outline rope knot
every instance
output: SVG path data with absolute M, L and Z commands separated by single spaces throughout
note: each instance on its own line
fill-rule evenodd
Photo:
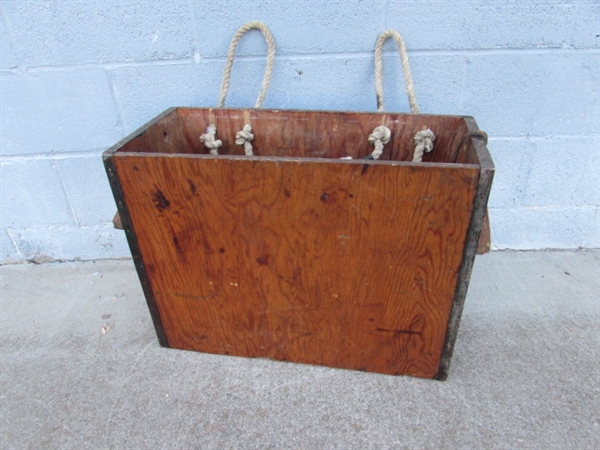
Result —
M 369 159 L 377 160 L 381 155 L 383 151 L 385 144 L 389 143 L 391 136 L 391 132 L 389 128 L 384 125 L 380 125 L 374 129 L 372 133 L 368 136 L 368 142 L 374 145 L 374 150 L 370 155 Z
M 413 162 L 422 162 L 423 154 L 433 151 L 433 142 L 435 138 L 434 134 L 431 129 L 426 128 L 416 133 L 414 137 L 415 146 L 415 150 L 413 158 Z
M 222 141 L 217 139 L 216 138 L 216 133 L 217 129 L 215 124 L 211 123 L 207 128 L 205 133 L 200 136 L 200 141 L 203 142 L 206 147 L 210 149 L 210 154 L 214 155 L 218 155 L 218 148 L 222 146 Z
M 242 130 L 237 132 L 235 141 L 237 145 L 243 145 L 246 156 L 253 156 L 253 151 L 251 142 L 254 138 L 254 134 L 251 133 L 252 129 L 250 124 L 245 124 Z

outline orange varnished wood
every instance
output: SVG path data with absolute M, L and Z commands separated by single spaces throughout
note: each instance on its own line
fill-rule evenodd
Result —
M 477 165 L 423 164 L 303 159 L 307 156 L 361 156 L 370 152 L 370 146 L 361 144 L 382 116 L 347 112 L 354 122 L 348 139 L 334 129 L 345 127 L 338 115 L 324 120 L 325 112 L 272 120 L 278 113 L 266 112 L 267 118 L 252 116 L 257 153 L 287 156 L 282 158 L 192 155 L 202 150 L 198 138 L 205 125 L 208 110 L 178 110 L 184 125 L 154 130 L 154 140 L 166 131 L 178 136 L 168 149 L 161 143 L 130 143 L 112 156 L 135 236 L 168 343 L 172 347 L 221 354 L 268 358 L 393 374 L 407 374 L 430 378 L 437 374 L 479 177 Z M 409 142 L 422 120 L 386 114 L 397 134 L 390 154 L 405 160 L 412 145 L 401 144 L 398 136 Z M 240 114 L 216 109 L 220 137 L 229 143 L 242 124 Z M 436 144 L 446 141 L 448 148 L 462 138 L 439 118 Z M 459 118 L 447 118 L 451 122 L 460 129 Z M 239 153 L 242 149 L 227 147 L 223 151 Z M 170 155 L 153 154 L 173 148 Z
M 339 158 L 345 156 L 359 158 L 370 154 L 374 147 L 368 143 L 368 137 L 376 126 L 384 124 L 392 131 L 392 139 L 385 147 L 381 160 L 411 161 L 414 149 L 414 135 L 425 126 L 431 128 L 436 135 L 434 152 L 424 155 L 424 162 L 451 162 L 450 157 L 457 144 L 468 131 L 463 119 L 457 116 L 437 116 L 390 113 L 375 113 L 241 109 L 217 109 L 179 108 L 174 110 L 124 146 L 120 151 L 154 153 L 184 153 L 205 154 L 209 152 L 200 141 L 199 137 L 213 120 L 217 127 L 217 137 L 224 142 L 218 153 L 225 155 L 244 155 L 243 147 L 235 145 L 235 134 L 242 129 L 247 120 L 251 124 L 255 137 L 252 143 L 256 156 L 277 156 Z M 472 146 L 466 144 L 459 155 L 458 163 L 476 164 L 476 156 Z

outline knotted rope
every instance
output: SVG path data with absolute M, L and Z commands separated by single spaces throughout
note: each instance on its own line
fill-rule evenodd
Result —
M 375 49 L 375 86 L 378 111 L 383 112 L 385 108 L 383 89 L 383 47 L 386 41 L 391 38 L 395 41 L 398 47 L 405 83 L 405 87 L 411 111 L 414 114 L 419 114 L 419 109 L 417 104 L 407 52 L 402 36 L 394 30 L 389 29 L 383 32 L 377 39 Z M 423 152 L 429 152 L 433 150 L 433 141 L 435 137 L 434 133 L 428 128 L 417 133 L 414 138 L 415 144 L 415 150 L 413 158 L 413 162 L 422 162 Z M 384 124 L 375 129 L 368 139 L 369 142 L 374 144 L 375 150 L 366 158 L 376 160 L 381 156 L 383 149 L 383 145 L 388 143 L 391 136 L 391 132 Z M 385 135 L 386 139 L 382 139 Z
M 375 128 L 368 138 L 368 142 L 374 145 L 374 150 L 371 154 L 366 157 L 366 159 L 370 159 L 377 160 L 381 155 L 384 149 L 384 145 L 388 143 L 391 138 L 391 132 L 389 128 L 384 125 L 382 125 Z
M 249 31 L 255 29 L 261 32 L 267 44 L 267 58 L 264 78 L 262 83 L 261 90 L 255 103 L 254 108 L 260 108 L 262 105 L 266 96 L 270 82 L 273 69 L 275 54 L 275 43 L 272 34 L 268 28 L 263 22 L 253 21 L 245 24 L 238 29 L 234 35 L 229 46 L 226 63 L 223 75 L 223 80 L 217 107 L 221 109 L 224 105 L 229 88 L 231 73 L 236 49 L 239 41 L 244 34 Z M 253 155 L 251 142 L 254 136 L 250 133 L 251 129 L 250 124 L 245 124 L 242 131 L 236 133 L 236 144 L 244 146 L 246 155 Z M 217 147 L 210 147 L 206 143 L 219 142 L 215 140 L 216 132 L 216 125 L 211 123 L 215 130 L 212 140 L 208 136 L 205 140 L 203 138 L 208 132 L 200 137 L 201 141 L 211 150 L 211 154 L 218 154 Z
M 481 130 L 476 130 L 478 131 L 473 131 L 465 134 L 455 149 L 450 159 L 451 162 L 457 162 L 458 157 L 462 148 L 469 138 L 476 137 L 482 139 L 487 146 L 488 141 L 488 137 L 487 133 Z
M 246 156 L 253 156 L 253 151 L 252 147 L 251 142 L 254 138 L 254 134 L 251 133 L 252 129 L 249 124 L 245 124 L 242 130 L 236 133 L 236 141 L 235 141 L 237 145 L 243 145 Z
M 423 154 L 433 151 L 433 142 L 435 138 L 434 134 L 429 128 L 425 128 L 414 135 L 415 149 L 413 158 L 413 162 L 422 162 Z
M 218 148 L 222 146 L 222 141 L 217 139 L 216 138 L 216 125 L 212 122 L 207 128 L 206 132 L 200 136 L 200 141 L 203 142 L 206 147 L 210 149 L 210 155 L 218 155 Z

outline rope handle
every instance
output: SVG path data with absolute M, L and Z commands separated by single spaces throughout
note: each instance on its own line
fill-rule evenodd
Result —
M 407 53 L 403 38 L 398 32 L 392 29 L 389 29 L 380 34 L 377 40 L 375 48 L 375 86 L 377 101 L 377 105 L 378 111 L 385 111 L 383 88 L 383 65 L 382 61 L 384 43 L 390 38 L 394 39 L 398 47 L 401 63 L 405 81 L 405 87 L 412 114 L 419 114 L 419 110 L 417 105 L 409 62 Z
M 224 105 L 229 88 L 231 73 L 236 49 L 240 39 L 247 32 L 254 29 L 259 30 L 262 34 L 267 44 L 267 59 L 265 72 L 260 93 L 255 103 L 254 108 L 260 108 L 264 102 L 270 82 L 273 69 L 275 54 L 275 44 L 272 34 L 269 29 L 263 22 L 253 21 L 243 25 L 237 30 L 232 39 L 229 46 L 226 63 L 223 75 L 223 80 L 217 107 L 221 109 Z M 237 145 L 243 145 L 246 156 L 253 156 L 253 148 L 251 142 L 254 138 L 250 124 L 249 115 L 247 115 L 245 124 L 242 130 L 237 132 L 235 141 Z M 218 155 L 218 150 L 222 145 L 222 141 L 216 138 L 217 129 L 215 123 L 211 122 L 205 133 L 200 136 L 200 139 L 209 150 L 212 155 Z
M 482 139 L 487 146 L 488 141 L 488 137 L 487 133 L 481 130 L 476 131 L 468 132 L 462 138 L 451 155 L 450 162 L 456 163 L 461 150 L 469 138 L 476 137 Z
M 383 89 L 383 47 L 386 41 L 391 38 L 396 42 L 398 49 L 405 81 L 405 87 L 412 114 L 419 114 L 419 110 L 417 105 L 407 52 L 402 36 L 396 30 L 388 29 L 379 35 L 375 47 L 375 87 L 377 102 L 377 110 L 382 113 L 385 109 Z M 362 159 L 378 160 L 382 153 L 384 145 L 390 141 L 391 137 L 391 132 L 389 128 L 382 123 L 382 124 L 374 129 L 368 140 L 374 147 L 373 152 Z M 435 138 L 434 132 L 426 128 L 415 135 L 415 150 L 413 158 L 413 162 L 422 162 L 423 152 L 430 152 L 433 148 L 433 141 Z
M 222 87 L 217 105 L 220 108 L 224 106 L 225 101 L 229 88 L 231 73 L 236 49 L 239 41 L 244 34 L 249 31 L 255 29 L 261 32 L 267 44 L 267 59 L 265 72 L 260 93 L 254 105 L 255 108 L 260 108 L 264 102 L 270 82 L 274 63 L 275 53 L 275 44 L 272 34 L 269 29 L 263 22 L 253 21 L 245 24 L 238 29 L 234 35 L 229 46 L 226 63 L 223 75 Z

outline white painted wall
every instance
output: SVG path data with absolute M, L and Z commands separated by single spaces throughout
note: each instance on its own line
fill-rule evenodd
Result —
M 228 42 L 237 28 L 248 20 L 260 20 L 270 25 L 277 43 L 277 61 L 265 108 L 375 110 L 372 51 L 378 34 L 389 27 L 402 32 L 408 46 L 418 100 L 423 113 L 473 115 L 490 136 L 489 147 L 498 169 L 489 204 L 494 247 L 518 249 L 600 247 L 600 103 L 600 4 L 597 0 L 545 1 L 444 0 L 420 1 L 347 0 L 213 1 L 188 0 L 136 1 L 123 0 L 47 1 L 1 1 L 1 127 L 0 132 L 1 208 L 1 261 L 22 260 L 40 254 L 63 260 L 121 257 L 129 254 L 123 233 L 112 229 L 111 220 L 116 208 L 101 163 L 101 152 L 170 106 L 214 106 L 217 100 Z M 257 32 L 245 36 L 240 45 L 227 105 L 252 106 L 262 79 L 265 45 Z M 397 55 L 390 42 L 384 59 L 387 109 L 408 112 Z

